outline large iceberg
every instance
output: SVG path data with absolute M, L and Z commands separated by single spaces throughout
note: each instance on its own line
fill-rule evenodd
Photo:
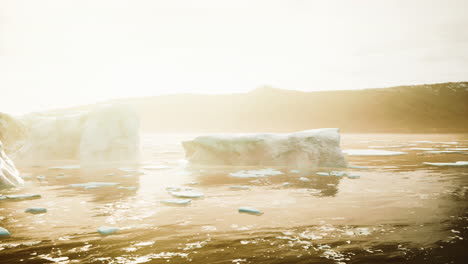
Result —
M 40 164 L 45 161 L 62 160 L 79 160 L 82 165 L 124 164 L 131 164 L 137 162 L 139 155 L 139 118 L 134 110 L 124 105 L 105 105 L 96 107 L 88 111 L 70 111 L 42 113 L 34 113 L 17 118 L 14 123 L 10 119 L 2 136 L 10 138 L 16 133 L 18 124 L 22 127 L 23 136 L 14 140 L 9 144 L 20 144 L 21 148 L 15 148 L 10 155 L 16 162 L 24 164 Z M 2 119 L 7 120 L 0 115 L 0 125 Z M 16 124 L 14 131 L 11 124 Z
M 6 188 L 15 187 L 19 186 L 23 184 L 23 181 L 21 177 L 20 179 L 19 173 L 14 164 L 8 157 L 4 151 L 2 142 L 0 140 L 0 188 Z
M 340 136 L 339 129 L 335 128 L 326 128 L 299 132 L 288 134 L 254 134 L 232 135 L 219 135 L 199 136 L 192 140 L 183 142 L 182 143 L 188 161 L 192 164 L 202 165 L 255 166 L 278 166 L 302 168 L 331 167 L 343 167 L 347 165 L 345 158 L 340 147 Z

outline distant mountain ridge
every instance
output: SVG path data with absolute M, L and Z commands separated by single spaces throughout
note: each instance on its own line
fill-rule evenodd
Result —
M 134 106 L 141 117 L 142 130 L 148 132 L 287 132 L 326 127 L 339 127 L 346 133 L 374 132 L 429 133 L 468 132 L 468 82 L 443 83 L 358 90 L 349 90 L 306 92 L 263 87 L 247 93 L 239 94 L 206 95 L 196 94 L 160 95 L 162 96 L 111 100 L 106 103 L 126 103 Z

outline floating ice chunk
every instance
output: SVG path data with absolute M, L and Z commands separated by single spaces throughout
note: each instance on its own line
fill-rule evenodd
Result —
M 105 235 L 110 235 L 115 233 L 120 230 L 116 227 L 102 226 L 97 229 L 97 230 L 100 234 Z
M 30 194 L 28 195 L 8 195 L 4 196 L 8 199 L 17 200 L 38 199 L 42 197 L 41 196 L 40 194 Z
M 51 167 L 48 169 L 55 170 L 72 170 L 79 169 L 82 167 L 79 165 L 65 165 L 63 166 L 57 166 Z
M 288 172 L 293 173 L 300 173 L 300 171 L 298 170 L 291 170 Z
M 347 178 L 352 179 L 358 179 L 361 177 L 358 175 L 347 175 Z
M 341 167 L 346 166 L 346 161 L 340 147 L 340 136 L 339 129 L 335 128 L 326 128 L 299 132 L 288 134 L 255 134 L 233 135 L 219 135 L 201 136 L 189 141 L 182 142 L 185 151 L 186 157 L 192 164 L 204 165 L 263 166 L 280 166 L 301 168 L 320 167 Z
M 458 161 L 454 163 L 440 163 L 424 162 L 423 164 L 427 165 L 436 166 L 452 166 L 459 167 L 468 166 L 468 161 Z
M 255 208 L 251 207 L 240 207 L 238 210 L 239 213 L 243 213 L 259 215 L 263 214 L 263 212 Z
M 447 150 L 454 151 L 468 151 L 468 148 L 450 148 Z
M 119 186 L 118 189 L 124 189 L 132 191 L 137 189 L 137 187 L 133 186 Z
M 366 166 L 352 165 L 348 165 L 348 168 L 357 169 L 368 169 L 370 168 Z
M 0 227 L 0 238 L 4 238 L 9 237 L 11 236 L 10 232 L 6 229 L 2 227 Z
M 402 155 L 407 154 L 406 152 L 390 151 L 385 150 L 369 149 L 346 149 L 348 150 L 343 150 L 344 153 L 351 156 L 385 156 Z
M 121 183 L 109 182 L 87 182 L 89 183 L 71 184 L 70 183 L 69 187 L 81 187 L 87 189 L 91 189 L 103 187 L 107 187 L 119 185 Z
M 330 174 L 326 172 L 317 172 L 316 175 L 323 176 L 330 176 Z
M 330 174 L 331 176 L 342 177 L 347 175 L 347 174 L 346 172 L 338 171 L 331 171 Z
M 300 177 L 299 180 L 302 181 L 306 182 L 311 181 L 309 178 L 304 177 Z
M 248 186 L 242 186 L 238 185 L 240 186 L 229 186 L 230 189 L 243 190 L 247 190 L 251 188 Z
M 42 207 L 32 207 L 25 209 L 26 214 L 27 213 L 36 214 L 46 213 L 47 211 L 47 209 Z
M 159 201 L 164 204 L 173 205 L 188 205 L 193 200 L 189 199 L 167 199 Z
M 285 174 L 281 172 L 274 169 L 263 169 L 259 170 L 243 170 L 236 172 L 228 174 L 233 177 L 244 178 L 255 178 L 271 176 L 280 175 Z
M 282 184 L 282 186 L 286 186 L 285 187 L 290 185 L 290 183 L 288 182 L 286 182 Z
M 369 228 L 356 228 L 355 233 L 359 235 L 364 235 L 366 236 L 371 234 L 371 232 Z
M 46 180 L 46 177 L 44 176 L 36 176 L 36 180 L 37 179 L 40 181 Z
M 172 195 L 179 198 L 200 198 L 204 196 L 205 195 L 201 192 L 195 191 L 172 191 L 171 194 Z
M 20 186 L 24 184 L 24 180 L 19 176 L 19 173 L 15 166 L 13 162 L 6 154 L 3 149 L 3 145 L 1 141 L 0 143 L 0 188 L 8 188 Z

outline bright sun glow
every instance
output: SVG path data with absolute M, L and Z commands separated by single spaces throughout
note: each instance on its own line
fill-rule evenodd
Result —
M 246 92 L 264 84 L 286 89 L 308 90 L 350 89 L 465 80 L 468 69 L 468 35 L 466 29 L 468 1 L 301 1 L 158 1 L 148 0 L 138 1 L 104 0 L 77 1 L 61 0 L 39 1 L 5 0 L 0 3 L 1 26 L 0 67 L 1 111 L 18 113 L 126 97 L 147 96 L 171 93 L 225 93 Z

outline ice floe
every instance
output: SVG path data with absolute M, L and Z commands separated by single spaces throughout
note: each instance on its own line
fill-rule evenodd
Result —
M 239 190 L 247 190 L 251 188 L 248 186 L 243 186 L 239 185 L 237 186 L 229 186 L 230 189 Z
M 39 214 L 46 213 L 47 211 L 47 209 L 42 207 L 32 207 L 25 209 L 25 212 L 28 213 L 35 214 Z
M 204 196 L 204 194 L 203 193 L 198 191 L 189 190 L 187 191 L 173 191 L 169 193 L 175 197 L 182 198 L 200 198 Z
M 28 194 L 26 195 L 9 195 L 3 196 L 7 199 L 16 200 L 24 200 L 33 199 L 37 199 L 41 198 L 41 195 L 39 194 Z
M 120 230 L 116 227 L 102 226 L 97 229 L 97 230 L 100 234 L 105 235 L 110 235 L 115 233 Z
M 186 205 L 190 204 L 192 200 L 190 199 L 165 199 L 160 201 L 161 203 L 171 205 Z
M 238 210 L 239 213 L 243 213 L 259 215 L 263 214 L 263 212 L 255 208 L 251 207 L 240 207 Z

